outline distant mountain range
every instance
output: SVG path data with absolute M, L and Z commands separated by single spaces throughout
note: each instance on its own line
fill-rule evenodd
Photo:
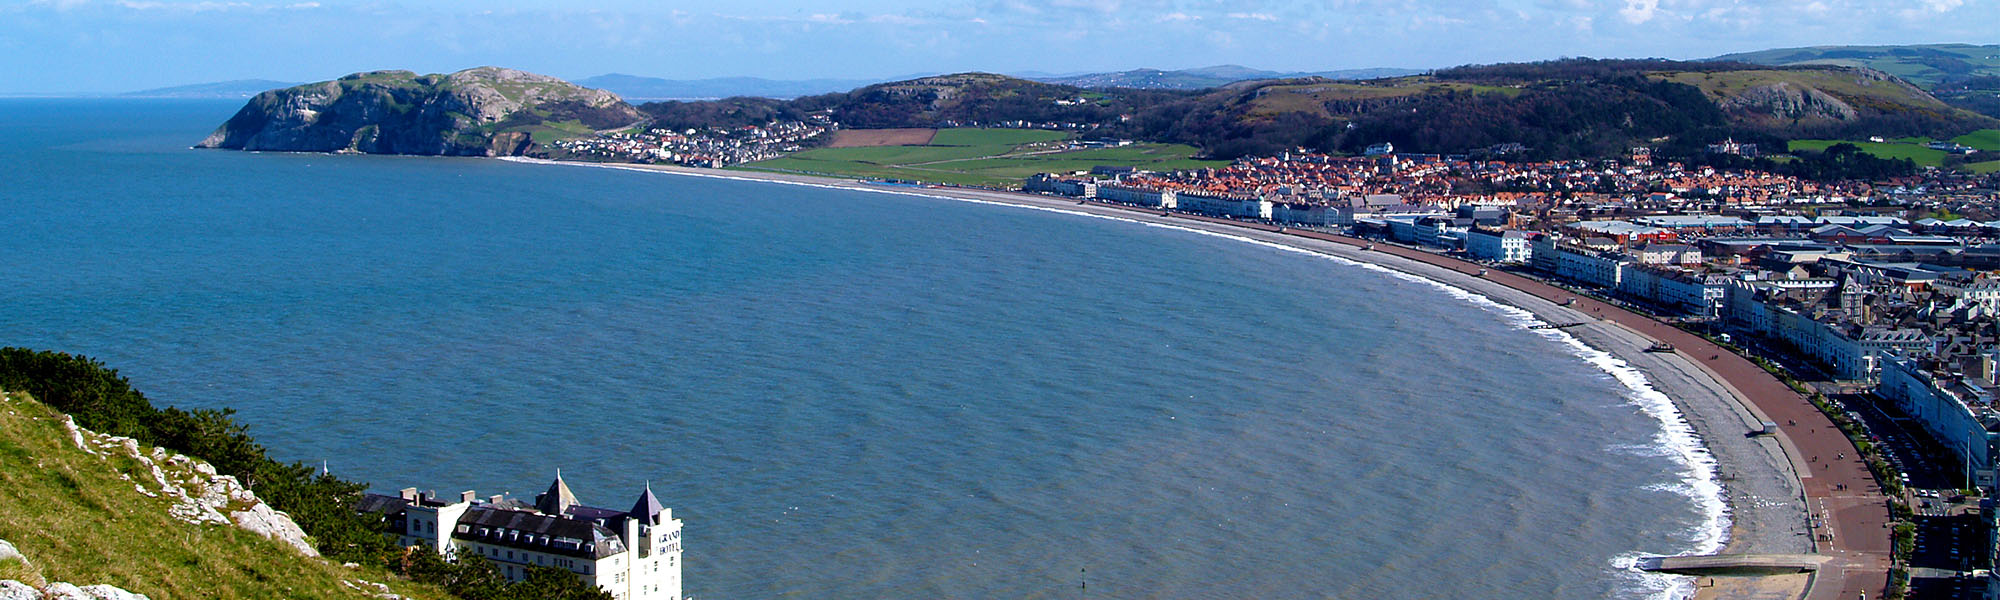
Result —
M 118 94 L 119 97 L 142 98 L 235 99 L 247 99 L 267 90 L 291 87 L 298 83 L 259 79 L 248 79 L 160 88 Z
M 777 80 L 749 77 L 678 80 L 621 74 L 607 74 L 575 80 L 577 84 L 609 91 L 633 101 L 676 99 L 713 99 L 745 96 L 784 99 L 823 94 L 846 92 L 874 84 L 920 78 L 932 74 L 919 74 L 883 80 L 847 79 Z M 1315 72 L 1277 72 L 1232 65 L 1221 66 L 1177 70 L 1139 69 L 1121 72 L 1070 74 L 1025 73 L 1014 75 L 1023 79 L 1080 87 L 1118 87 L 1136 89 L 1171 89 L 1190 90 L 1217 87 L 1243 81 L 1316 77 L 1339 80 L 1363 80 L 1419 74 L 1423 69 L 1378 68 Z
M 1261 70 L 1235 65 L 1220 65 L 1208 67 L 1168 71 L 1156 69 L 1136 69 L 1130 71 L 1061 76 L 1023 76 L 1027 79 L 1077 87 L 1113 87 L 1137 89 L 1173 89 L 1190 90 L 1219 87 L 1243 81 L 1319 77 L 1335 80 L 1366 80 L 1423 74 L 1426 70 L 1397 68 L 1373 68 L 1315 72 L 1281 72 Z
M 882 80 L 825 78 L 797 80 L 782 80 L 751 77 L 732 77 L 681 80 L 613 73 L 573 80 L 577 85 L 610 91 L 629 101 L 692 100 L 749 97 L 784 99 L 849 91 L 884 82 L 914 79 L 932 75 L 925 72 Z M 1169 89 L 1190 90 L 1217 87 L 1241 81 L 1317 77 L 1339 80 L 1363 80 L 1419 74 L 1423 70 L 1394 68 L 1357 69 L 1319 72 L 1276 72 L 1231 65 L 1177 70 L 1139 69 L 1121 72 L 1072 74 L 1022 73 L 1018 78 L 1079 87 L 1120 87 L 1138 89 Z M 118 97 L 151 98 L 250 98 L 263 91 L 291 87 L 299 83 L 259 79 L 248 79 L 160 88 L 124 93 Z

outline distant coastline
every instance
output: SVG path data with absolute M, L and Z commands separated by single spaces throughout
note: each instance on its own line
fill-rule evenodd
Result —
M 507 157 L 500 160 L 534 164 L 583 166 L 907 195 L 1005 205 L 1165 226 L 1274 246 L 1382 269 L 1393 275 L 1417 278 L 1465 295 L 1474 303 L 1485 301 L 1545 323 L 1591 322 L 1587 326 L 1543 331 L 1559 343 L 1570 342 L 1582 350 L 1578 356 L 1630 387 L 1634 404 L 1661 421 L 1667 436 L 1688 435 L 1688 443 L 1674 449 L 1686 470 L 1686 494 L 1700 505 L 1709 498 L 1710 530 L 1696 536 L 1705 540 L 1693 553 L 1805 553 L 1813 550 L 1806 524 L 1809 514 L 1800 473 L 1793 466 L 1803 462 L 1792 442 L 1782 436 L 1752 437 L 1743 435 L 1768 418 L 1755 402 L 1698 360 L 1683 353 L 1653 353 L 1645 351 L 1660 339 L 1612 320 L 1601 320 L 1589 309 L 1624 311 L 1588 300 L 1569 308 L 1493 277 L 1481 277 L 1385 251 L 1370 251 L 1320 236 L 1310 237 L 1228 221 L 1162 213 L 1158 211 L 1014 192 L 962 188 L 894 186 L 863 181 L 800 175 L 653 165 L 591 163 Z M 1804 591 L 1806 577 L 1766 582 Z M 1728 589 L 1705 588 L 1695 598 L 1726 597 Z M 1678 585 L 1673 597 L 1695 593 L 1692 585 Z M 1649 407 L 1645 401 L 1653 396 L 1668 403 Z

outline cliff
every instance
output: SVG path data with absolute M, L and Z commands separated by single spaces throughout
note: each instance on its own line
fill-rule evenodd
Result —
M 496 67 L 481 67 L 448 74 L 419 75 L 408 71 L 375 71 L 260 93 L 196 147 L 249 150 L 467 156 L 523 155 L 536 143 L 637 124 L 644 116 L 613 93 L 578 86 L 552 77 Z

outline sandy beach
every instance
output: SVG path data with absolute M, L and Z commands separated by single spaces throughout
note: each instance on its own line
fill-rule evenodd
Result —
M 1159 211 L 1019 193 L 955 188 L 913 188 L 810 176 L 639 165 L 591 165 L 697 176 L 766 181 L 985 202 L 1159 224 L 1242 238 L 1376 266 L 1450 286 L 1529 313 L 1545 323 L 1584 323 L 1560 331 L 1644 374 L 1645 385 L 1665 396 L 1708 450 L 1694 461 L 1712 460 L 1716 483 L 1721 486 L 1730 524 L 1726 542 L 1716 554 L 1794 554 L 1820 552 L 1837 558 L 1817 574 L 1753 579 L 1698 579 L 1698 597 L 1755 598 L 1854 598 L 1861 592 L 1880 595 L 1887 563 L 1886 511 L 1868 473 L 1858 461 L 1810 463 L 1809 458 L 1845 445 L 1850 456 L 1858 454 L 1815 408 L 1743 358 L 1723 352 L 1704 340 L 1624 309 L 1584 298 L 1564 307 L 1569 292 L 1501 271 L 1479 277 L 1476 265 L 1399 246 L 1366 249 L 1354 238 L 1182 215 L 1164 215 Z M 1782 424 L 1777 435 L 1749 436 L 1767 420 Z M 1679 352 L 1661 353 L 1645 351 L 1660 340 L 1672 343 Z M 1826 522 L 1819 530 L 1808 530 L 1809 514 Z

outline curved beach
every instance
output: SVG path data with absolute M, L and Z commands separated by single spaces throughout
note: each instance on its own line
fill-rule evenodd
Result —
M 1031 194 L 970 189 L 896 187 L 823 177 L 645 165 L 584 165 L 946 198 L 1106 217 L 1222 235 L 1373 266 L 1447 286 L 1525 312 L 1544 323 L 1581 324 L 1546 333 L 1587 346 L 1580 355 L 1622 380 L 1644 403 L 1649 392 L 1672 404 L 1658 413 L 1671 438 L 1681 420 L 1700 440 L 1679 451 L 1697 478 L 1690 486 L 1718 485 L 1727 508 L 1727 541 L 1708 551 L 1723 554 L 1796 554 L 1818 552 L 1835 557 L 1816 574 L 1758 578 L 1698 579 L 1696 597 L 1853 598 L 1862 593 L 1879 596 L 1886 581 L 1889 545 L 1887 508 L 1860 460 L 1834 461 L 1824 459 L 1842 452 L 1857 457 L 1850 443 L 1810 403 L 1753 364 L 1694 335 L 1612 305 L 1581 298 L 1564 307 L 1572 293 L 1535 280 L 1497 271 L 1482 275 L 1478 265 L 1412 249 L 1386 246 L 1371 250 L 1356 238 Z M 1777 436 L 1750 436 L 1766 420 L 1781 424 Z M 1645 351 L 1659 341 L 1673 344 L 1679 352 L 1659 353 Z M 1627 380 L 1620 370 L 1643 374 L 1643 380 Z

